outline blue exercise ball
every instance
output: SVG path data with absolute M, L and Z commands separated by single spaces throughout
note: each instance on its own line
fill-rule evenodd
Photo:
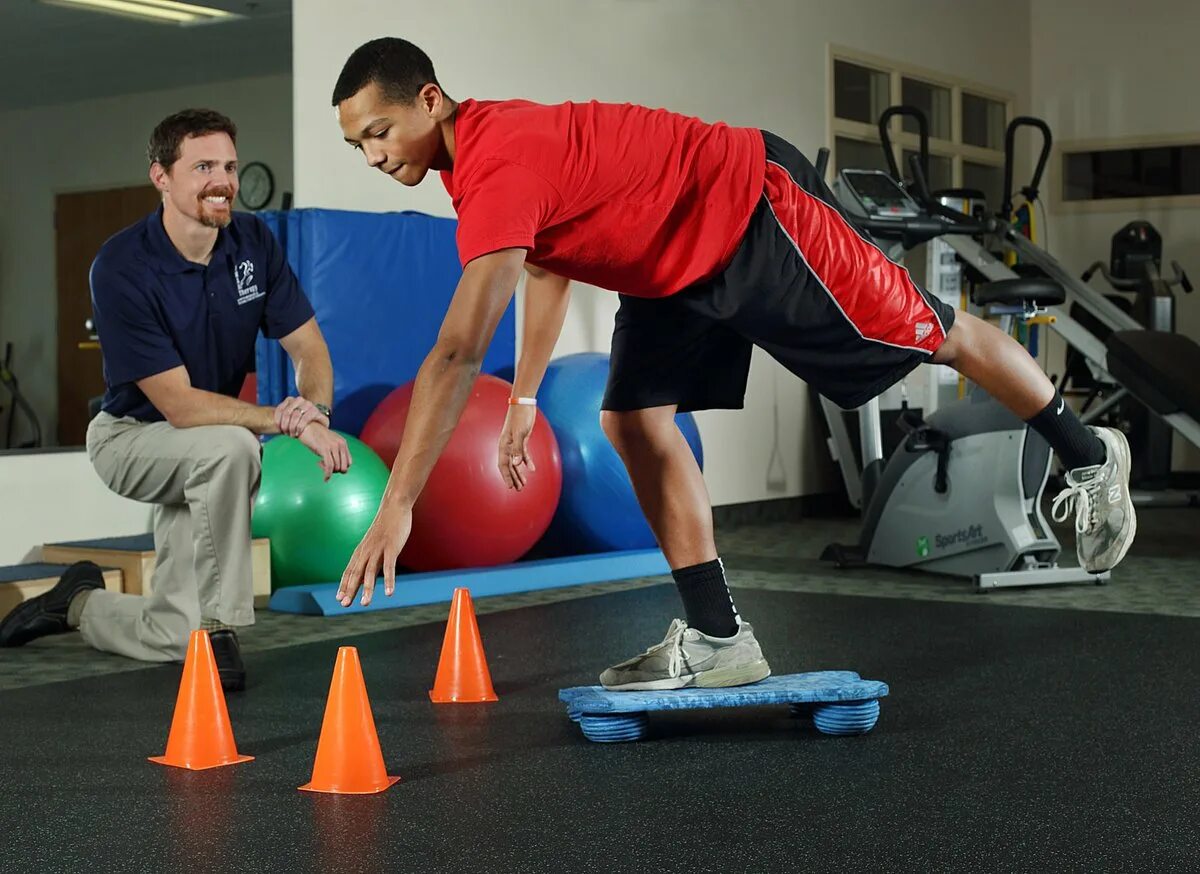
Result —
M 538 393 L 538 407 L 546 415 L 558 442 L 562 460 L 562 491 L 557 510 L 537 552 L 544 554 L 561 555 L 652 548 L 657 544 L 634 494 L 625 466 L 600 427 L 600 410 L 609 371 L 609 355 L 602 353 L 579 353 L 558 358 L 550 363 Z M 698 428 L 690 412 L 677 415 L 675 419 L 699 464 L 703 467 L 703 452 Z

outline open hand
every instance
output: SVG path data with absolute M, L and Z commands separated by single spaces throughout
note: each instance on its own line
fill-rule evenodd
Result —
M 523 405 L 510 405 L 499 440 L 498 455 L 498 465 L 501 475 L 508 487 L 519 491 L 526 485 L 528 473 L 536 470 L 528 450 L 528 442 L 536 421 L 536 407 Z
M 412 508 L 382 504 L 375 519 L 353 554 L 341 579 L 336 598 L 343 607 L 349 607 L 358 591 L 362 587 L 361 605 L 365 607 L 371 603 L 378 575 L 383 574 L 385 585 L 385 595 L 390 596 L 394 593 L 396 562 L 411 532 L 412 524 Z

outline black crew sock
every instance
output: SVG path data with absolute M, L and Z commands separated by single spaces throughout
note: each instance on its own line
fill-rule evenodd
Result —
M 1028 425 L 1046 439 L 1068 470 L 1105 463 L 1107 454 L 1104 443 L 1091 429 L 1081 423 L 1073 411 L 1056 391 L 1049 404 L 1039 413 L 1027 421 Z
M 722 563 L 719 558 L 708 562 L 671 571 L 685 609 L 688 626 L 712 637 L 731 637 L 737 633 L 739 622 L 738 615 L 726 582 Z

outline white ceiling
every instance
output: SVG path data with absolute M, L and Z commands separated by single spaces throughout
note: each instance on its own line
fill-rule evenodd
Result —
M 194 0 L 200 3 L 248 16 L 231 22 L 187 27 L 142 22 L 101 13 L 51 6 L 32 0 L 0 0 L 0 111 L 41 106 L 262 75 L 286 73 L 291 71 L 291 0 Z

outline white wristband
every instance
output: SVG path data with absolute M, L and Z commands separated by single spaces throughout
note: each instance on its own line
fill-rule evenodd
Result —
M 508 401 L 509 405 L 536 406 L 537 403 L 536 398 L 524 397 L 510 397 Z

